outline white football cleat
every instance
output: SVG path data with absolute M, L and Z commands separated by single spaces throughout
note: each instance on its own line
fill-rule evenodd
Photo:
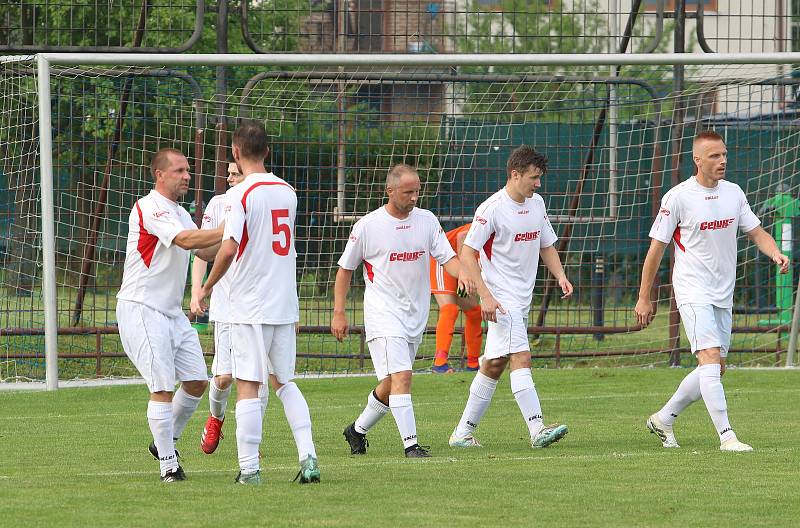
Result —
M 752 446 L 739 441 L 736 437 L 721 444 L 720 449 L 721 451 L 734 452 L 749 452 L 753 451 Z
M 664 448 L 678 448 L 680 447 L 674 435 L 672 426 L 668 426 L 662 423 L 656 413 L 650 416 L 647 421 L 646 424 L 647 429 L 652 433 L 658 436 L 661 441 Z
M 454 430 L 449 439 L 449 446 L 452 447 L 464 448 L 468 448 L 483 447 L 474 436 L 470 433 L 464 436 L 458 436 Z

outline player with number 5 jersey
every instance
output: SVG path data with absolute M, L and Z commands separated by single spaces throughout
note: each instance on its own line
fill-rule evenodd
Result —
M 235 481 L 242 484 L 260 484 L 259 448 L 262 436 L 263 416 L 259 392 L 270 376 L 274 376 L 277 395 L 281 400 L 300 455 L 300 483 L 318 482 L 320 477 L 312 436 L 310 414 L 304 397 L 293 381 L 296 357 L 295 325 L 299 319 L 299 306 L 296 285 L 296 253 L 293 237 L 297 204 L 296 192 L 287 182 L 266 170 L 264 164 L 268 151 L 266 130 L 255 121 L 245 121 L 234 133 L 232 143 L 233 157 L 246 179 L 226 192 L 225 228 L 222 241 L 211 272 L 201 291 L 201 298 L 206 298 L 214 286 L 226 272 L 231 275 L 226 314 L 218 314 L 218 321 L 230 324 L 232 374 L 237 384 L 236 431 L 240 472 Z M 197 309 L 205 309 L 204 302 Z

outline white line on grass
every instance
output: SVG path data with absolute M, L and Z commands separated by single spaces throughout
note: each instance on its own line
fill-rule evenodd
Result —
M 586 401 L 606 399 L 655 398 L 661 398 L 667 396 L 666 392 L 660 391 L 647 393 L 633 393 L 621 392 L 606 394 L 599 394 L 580 396 L 558 396 L 540 397 L 541 401 L 559 402 L 564 401 Z M 142 411 L 137 411 L 114 413 L 97 413 L 93 414 L 79 413 L 74 415 L 68 414 L 51 414 L 20 416 L 0 416 L 0 421 L 7 420 L 24 421 L 22 420 L 65 418 L 78 416 L 82 419 L 127 416 L 142 416 Z M 800 394 L 800 387 L 787 389 L 728 389 L 726 394 L 761 394 L 765 393 L 776 394 Z M 436 406 L 438 407 L 450 403 L 463 404 L 466 398 L 460 399 L 463 395 L 459 392 L 459 397 L 454 400 L 425 400 L 420 402 L 414 401 L 414 407 Z M 363 403 L 355 401 L 347 404 L 314 406 L 315 411 L 319 411 L 343 409 L 362 409 Z M 493 398 L 493 402 L 512 402 L 516 400 L 512 397 L 497 396 Z M 279 408 L 271 407 L 267 411 L 279 412 Z
M 569 456 L 569 454 L 516 456 L 511 457 L 497 456 L 493 454 L 478 458 L 461 459 L 454 456 L 442 455 L 423 460 L 412 460 L 401 458 L 351 460 L 333 463 L 321 463 L 323 476 L 326 469 L 339 470 L 350 468 L 373 467 L 377 465 L 388 466 L 395 466 L 419 464 L 437 465 L 460 464 L 474 465 L 479 464 L 528 461 L 561 460 L 572 461 L 584 461 L 631 458 L 636 457 L 673 457 L 679 453 L 691 455 L 704 455 L 720 453 L 718 449 L 656 449 L 652 451 L 630 452 L 620 452 L 614 451 L 606 453 Z M 108 471 L 75 473 L 73 477 L 120 477 L 140 475 L 153 475 L 158 470 L 123 470 L 119 471 Z M 285 464 L 273 465 L 268 463 L 261 467 L 267 479 L 271 478 L 276 471 L 295 471 L 298 466 Z M 198 474 L 232 474 L 237 471 L 235 467 L 227 469 L 190 469 L 186 472 L 191 476 Z M 771 454 L 797 451 L 793 448 L 771 448 L 763 450 Z M 735 454 L 722 454 L 722 456 L 738 456 Z M 1 477 L 8 479 L 18 479 L 18 477 Z M 27 479 L 31 474 L 26 474 Z

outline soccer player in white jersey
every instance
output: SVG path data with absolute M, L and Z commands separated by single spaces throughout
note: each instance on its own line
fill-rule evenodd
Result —
M 209 389 L 210 414 L 206 422 L 201 437 L 201 449 L 208 454 L 213 453 L 218 446 L 228 400 L 232 386 L 230 339 L 229 326 L 225 323 L 215 321 L 214 332 L 215 355 L 212 364 L 212 377 Z M 213 196 L 203 213 L 201 229 L 214 229 L 222 225 L 224 218 L 225 194 Z M 226 274 L 217 284 L 212 293 L 209 308 L 209 320 L 217 321 L 217 314 L 227 312 L 227 307 L 230 276 Z M 201 299 L 200 294 L 203 282 L 208 266 L 207 262 L 196 256 L 193 261 L 191 274 L 192 282 L 192 294 L 190 307 L 193 312 L 198 312 Z M 244 179 L 235 162 L 229 162 L 227 173 L 227 182 L 231 188 Z M 262 400 L 266 393 L 262 388 Z
M 701 396 L 719 436 L 722 451 L 751 451 L 752 447 L 738 440 L 729 422 L 725 395 L 721 381 L 731 338 L 733 293 L 736 274 L 737 248 L 737 231 L 741 230 L 757 245 L 758 249 L 779 265 L 781 274 L 788 272 L 789 258 L 781 253 L 774 240 L 760 225 L 760 221 L 752 211 L 742 190 L 738 185 L 724 180 L 727 162 L 727 150 L 722 136 L 712 131 L 704 131 L 694 138 L 692 155 L 696 168 L 696 174 L 668 191 L 663 198 L 660 210 L 649 233 L 652 240 L 643 265 L 641 284 L 635 311 L 638 322 L 646 327 L 651 321 L 654 313 L 650 293 L 665 247 L 672 240 L 675 246 L 675 262 L 673 272 L 673 290 L 692 352 L 697 356 L 698 367 L 686 376 L 674 394 L 661 410 L 650 416 L 646 423 L 647 428 L 659 437 L 664 447 L 679 448 L 673 432 L 673 424 L 680 413 Z
M 207 385 L 207 370 L 197 334 L 182 309 L 182 303 L 190 254 L 188 250 L 213 246 L 221 240 L 222 229 L 198 230 L 188 212 L 176 202 L 188 192 L 190 177 L 188 160 L 178 150 L 169 148 L 158 151 L 151 162 L 151 170 L 156 186 L 148 195 L 138 200 L 131 211 L 122 284 L 117 295 L 116 313 L 121 341 L 126 353 L 146 382 L 150 393 L 147 416 L 153 439 L 148 450 L 160 461 L 161 481 L 172 482 L 187 479 L 175 452 L 175 444 L 197 406 Z M 176 380 L 181 382 L 180 389 L 175 390 Z
M 420 192 L 420 181 L 416 169 L 402 164 L 393 167 L 388 174 L 386 184 L 388 199 L 386 204 L 360 219 L 354 226 L 339 262 L 334 291 L 334 310 L 331 325 L 332 334 L 340 341 L 349 333 L 345 305 L 354 269 L 363 263 L 365 288 L 363 309 L 367 343 L 379 383 L 368 397 L 367 404 L 360 416 L 342 432 L 353 454 L 366 454 L 366 433 L 391 410 L 399 431 L 407 458 L 431 457 L 429 450 L 419 445 L 411 394 L 412 366 L 427 323 L 430 306 L 429 262 L 431 257 L 441 264 L 450 275 L 458 278 L 460 270 L 459 262 L 436 217 L 429 211 L 415 207 Z M 472 286 L 461 276 L 458 284 L 471 292 Z
M 234 133 L 232 141 L 233 156 L 245 179 L 226 193 L 225 232 L 210 274 L 200 293 L 201 299 L 205 299 L 223 275 L 230 274 L 227 311 L 217 314 L 217 322 L 229 323 L 232 358 L 232 373 L 237 385 L 236 432 L 240 471 L 235 481 L 244 484 L 260 484 L 259 448 L 262 436 L 263 410 L 258 390 L 267 382 L 267 372 L 274 375 L 278 386 L 276 394 L 281 400 L 298 449 L 300 464 L 299 478 L 301 483 L 319 482 L 320 475 L 307 402 L 294 382 L 296 353 L 295 325 L 299 319 L 299 305 L 296 287 L 296 256 L 294 234 L 297 200 L 294 189 L 286 182 L 265 169 L 264 162 L 268 153 L 267 136 L 263 126 L 253 121 L 245 121 Z M 197 309 L 206 309 L 204 301 Z
M 547 216 L 543 199 L 536 192 L 547 169 L 547 159 L 530 147 L 523 145 L 512 152 L 507 162 L 507 181 L 505 187 L 494 194 L 477 208 L 472 224 L 461 250 L 460 260 L 475 282 L 480 299 L 482 315 L 488 325 L 483 361 L 469 389 L 469 396 L 462 416 L 448 442 L 451 447 L 481 447 L 473 434 L 490 403 L 500 376 L 509 364 L 511 389 L 529 431 L 531 446 L 535 448 L 546 447 L 562 438 L 568 430 L 566 425 L 544 425 L 540 403 L 531 374 L 531 357 L 527 331 L 527 321 L 540 257 L 561 288 L 564 299 L 572 294 L 573 286 L 567 278 L 554 244 L 557 238 Z M 479 254 L 480 270 L 476 260 Z

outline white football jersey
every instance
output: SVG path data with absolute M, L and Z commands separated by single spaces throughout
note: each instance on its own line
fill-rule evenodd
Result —
M 390 215 L 384 206 L 364 216 L 354 226 L 338 265 L 346 270 L 355 270 L 362 261 L 365 286 L 363 310 L 367 341 L 379 337 L 401 337 L 412 343 L 420 343 L 427 323 L 430 306 L 430 294 L 429 259 L 433 258 L 442 265 L 456 256 L 437 219 L 430 211 L 414 207 L 407 218 L 401 220 Z
M 515 202 L 503 187 L 478 207 L 464 243 L 479 252 L 483 279 L 492 294 L 504 308 L 528 311 L 530 306 L 538 268 L 540 248 L 548 248 L 558 240 L 547 216 L 543 199 L 537 193 L 522 203 Z
M 742 189 L 735 184 L 722 179 L 715 188 L 707 188 L 700 185 L 695 178 L 691 177 L 668 191 L 662 199 L 660 210 L 649 233 L 650 237 L 667 244 L 673 239 L 675 247 L 675 263 L 673 273 L 673 288 L 678 306 L 689 303 L 710 304 L 723 308 L 732 307 L 736 273 L 738 228 L 746 233 L 757 227 L 761 223 L 752 211 Z
M 209 320 L 213 321 L 217 321 L 217 314 L 221 314 L 229 311 L 227 306 L 230 284 L 230 273 L 226 273 L 217 283 L 214 287 L 211 295 L 209 309 Z M 212 197 L 205 210 L 202 219 L 201 229 L 215 229 L 219 227 L 224 220 L 225 211 L 224 210 L 226 194 Z
M 266 324 L 275 325 L 295 323 L 299 320 L 299 305 L 296 286 L 296 256 L 294 234 L 297 200 L 294 189 L 285 181 L 271 173 L 248 175 L 245 180 L 228 190 L 225 196 L 225 224 L 223 240 L 234 239 L 239 245 L 234 261 L 226 274 L 230 280 L 226 313 L 216 312 L 217 321 L 244 324 Z
M 148 195 L 138 200 L 132 209 L 129 219 L 129 226 L 122 284 L 116 298 L 140 303 L 159 311 L 170 317 L 174 317 L 183 314 L 182 305 L 186 283 L 190 255 L 189 251 L 172 244 L 174 237 L 182 231 L 196 228 L 189 213 L 177 203 L 152 190 Z

